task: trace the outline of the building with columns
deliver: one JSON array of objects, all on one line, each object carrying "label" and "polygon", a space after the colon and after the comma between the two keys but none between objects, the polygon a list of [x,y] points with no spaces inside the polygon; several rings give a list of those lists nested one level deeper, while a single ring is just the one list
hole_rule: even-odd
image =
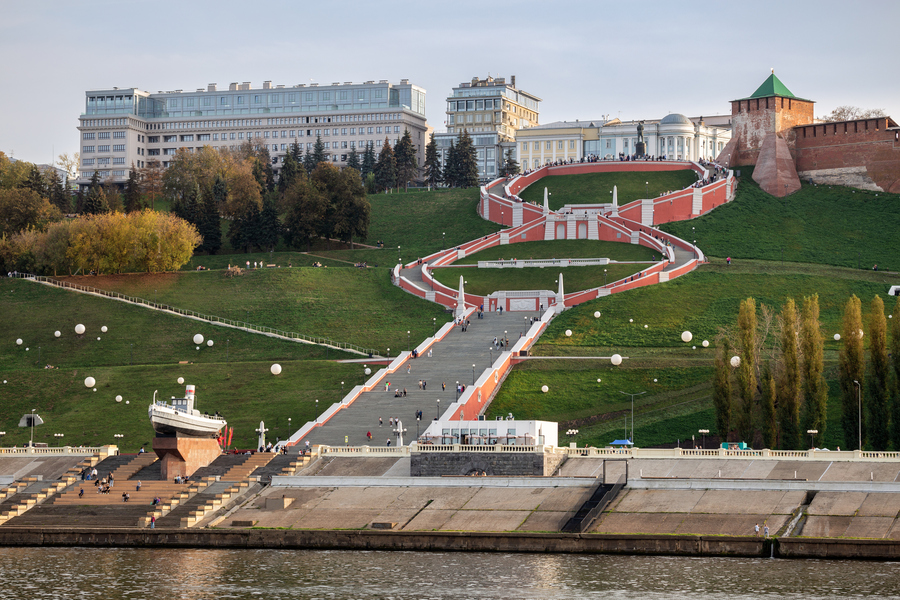
[{"label": "building with columns", "polygon": [[[585,121],[562,121],[518,130],[516,137],[519,163],[523,169],[534,169],[546,164],[561,162],[579,162],[583,159],[614,159],[635,154],[638,137],[637,129],[639,121],[628,121],[596,119]],[[643,125],[643,134],[647,154],[681,160],[714,159],[731,138],[730,126],[722,123],[723,119],[715,116],[716,124],[707,124],[705,117],[690,118],[674,113],[661,119],[640,121]]]},{"label": "building with columns", "polygon": [[300,84],[288,87],[265,81],[261,89],[254,89],[249,82],[230,84],[227,90],[219,90],[215,83],[188,93],[182,90],[152,93],[135,88],[116,88],[86,91],[85,108],[79,120],[81,170],[75,183],[86,185],[97,170],[102,180],[123,185],[132,166],[139,169],[152,160],[159,160],[164,167],[180,147],[193,152],[204,146],[225,150],[235,149],[248,141],[268,147],[276,173],[291,143],[297,141],[303,149],[311,151],[317,137],[321,137],[329,160],[339,165],[345,164],[351,149],[362,152],[367,144],[372,144],[377,154],[386,137],[393,146],[408,128],[417,151],[418,164],[424,164],[424,150],[430,130],[425,117],[425,90],[403,78],[397,85],[384,80],[360,83]]}]

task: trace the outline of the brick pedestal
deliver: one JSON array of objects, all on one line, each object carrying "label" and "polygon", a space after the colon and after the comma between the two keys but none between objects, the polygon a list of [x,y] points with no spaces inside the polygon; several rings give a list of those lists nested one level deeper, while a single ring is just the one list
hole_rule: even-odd
[{"label": "brick pedestal", "polygon": [[169,437],[155,437],[153,443],[153,450],[161,460],[161,471],[163,480],[170,480],[177,476],[188,477],[199,469],[208,465],[222,453],[217,440],[209,438]]}]

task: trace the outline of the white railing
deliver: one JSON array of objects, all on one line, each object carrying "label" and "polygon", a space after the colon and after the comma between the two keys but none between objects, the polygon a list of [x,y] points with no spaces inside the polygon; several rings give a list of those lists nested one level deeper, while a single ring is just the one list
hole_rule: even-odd
[{"label": "white railing", "polygon": [[900,462],[900,452],[877,452],[810,450],[775,450],[763,449],[733,450],[720,448],[710,449],[675,448],[671,449],[639,448],[598,448],[594,447],[584,448],[561,447],[557,450],[570,456],[589,456],[625,458],[656,459],[684,458],[693,459],[745,459],[783,460],[844,461],[888,462]]},{"label": "white railing", "polygon": [[344,350],[356,354],[377,356],[377,350],[362,347],[354,344],[335,341],[324,337],[307,335],[268,327],[178,308],[144,299],[102,289],[61,281],[47,277],[18,273],[14,276],[54,286],[118,300],[207,322],[211,324],[220,325],[303,343],[325,346],[332,348]]},{"label": "white railing", "polygon": [[519,259],[484,261],[477,261],[478,268],[528,268],[535,267],[539,268],[550,267],[587,266],[607,265],[611,262],[609,258],[566,258],[564,259]]},{"label": "white railing", "polygon": [[97,454],[104,456],[115,455],[119,449],[115,446],[86,447],[84,446],[66,446],[64,447],[28,447],[0,448],[0,455],[21,457],[19,456],[40,456],[44,457],[53,456],[91,456]]}]

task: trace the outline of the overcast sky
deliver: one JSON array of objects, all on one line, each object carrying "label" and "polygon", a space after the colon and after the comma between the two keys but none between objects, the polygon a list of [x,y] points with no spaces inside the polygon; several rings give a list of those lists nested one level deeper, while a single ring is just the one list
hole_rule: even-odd
[{"label": "overcast sky", "polygon": [[135,87],[148,91],[201,88],[215,81],[224,90],[230,82],[250,81],[255,89],[265,80],[287,85],[406,78],[427,90],[427,119],[437,132],[444,130],[445,100],[452,87],[476,77],[517,75],[517,87],[541,97],[540,122],[597,119],[606,114],[624,119],[655,119],[674,111],[692,116],[730,113],[730,100],[751,95],[773,69],[794,95],[816,101],[816,116],[844,104],[883,109],[900,119],[900,73],[895,26],[900,16],[898,0],[701,2],[551,0],[420,2],[398,0],[327,2],[236,2],[231,0],[163,2],[135,2],[124,0],[0,0],[0,43],[3,90],[0,94],[0,150],[26,161],[46,162],[63,152],[78,152],[77,124],[87,89]]}]

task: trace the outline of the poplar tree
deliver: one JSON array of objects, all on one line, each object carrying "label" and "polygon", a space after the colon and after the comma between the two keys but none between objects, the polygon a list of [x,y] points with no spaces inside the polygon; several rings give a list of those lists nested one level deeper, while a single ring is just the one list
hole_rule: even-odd
[{"label": "poplar tree", "polygon": [[425,171],[425,180],[428,185],[434,187],[440,183],[442,179],[442,172],[440,161],[437,151],[437,144],[432,133],[429,143],[426,145],[425,154],[425,161],[424,165]]},{"label": "poplar tree", "polygon": [[[858,407],[861,402],[861,387],[864,380],[865,364],[862,327],[861,302],[854,294],[845,305],[842,329],[842,345],[839,355],[839,378],[842,395],[842,410],[841,423],[844,435],[844,442],[847,449],[857,448],[862,449],[862,441],[866,435],[864,412],[860,412]],[[862,440],[859,435],[859,429],[862,429]]]},{"label": "poplar tree", "polygon": [[894,308],[890,326],[890,332],[891,342],[890,347],[891,351],[890,355],[893,374],[893,380],[891,404],[891,436],[894,450],[900,449],[900,297],[898,295]]},{"label": "poplar tree", "polygon": [[755,299],[751,298],[741,301],[738,320],[738,330],[740,364],[738,368],[738,381],[740,397],[740,406],[736,421],[738,432],[743,441],[752,444],[754,431],[754,408],[756,388],[756,378],[755,371],[757,359],[756,344],[756,334],[757,324]]},{"label": "poplar tree", "polygon": [[778,407],[778,420],[780,427],[780,441],[779,445],[781,449],[799,449],[802,439],[800,429],[800,417],[801,371],[799,361],[799,332],[796,306],[793,298],[788,298],[783,307],[781,318],[781,355],[782,361],[777,395]]},{"label": "poplar tree", "polygon": [[776,417],[775,401],[777,396],[776,383],[769,364],[767,363],[764,369],[762,376],[761,411],[763,444],[765,448],[774,448],[778,438],[778,421]]},{"label": "poplar tree", "polygon": [[825,434],[827,423],[827,400],[828,388],[823,375],[824,368],[823,343],[819,318],[819,309],[818,294],[804,298],[802,311],[800,339],[802,354],[803,390],[804,403],[802,431],[813,430],[818,431],[814,439],[814,445],[819,446]]},{"label": "poplar tree", "polygon": [[716,429],[722,442],[727,441],[731,429],[732,415],[732,391],[730,359],[731,349],[727,337],[723,336],[722,343],[719,347],[716,355],[713,388],[713,401],[715,413]]},{"label": "poplar tree", "polygon": [[873,450],[883,451],[887,449],[889,438],[888,379],[890,367],[888,357],[886,338],[886,321],[884,313],[884,304],[881,298],[876,295],[872,301],[869,328],[870,361],[868,365],[867,388],[868,426],[868,434],[869,444]]}]

